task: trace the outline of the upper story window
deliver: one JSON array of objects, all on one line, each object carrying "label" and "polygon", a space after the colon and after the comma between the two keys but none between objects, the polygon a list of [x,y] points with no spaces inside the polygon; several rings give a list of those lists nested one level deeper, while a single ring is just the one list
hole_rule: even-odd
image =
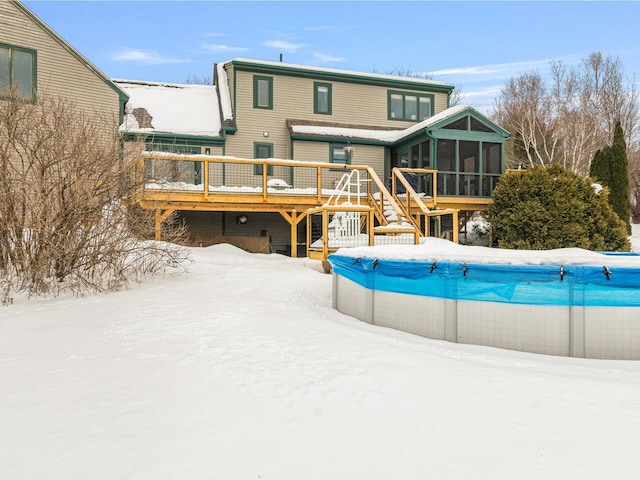
[{"label": "upper story window", "polygon": [[254,75],[253,80],[254,102],[254,108],[273,109],[273,77]]},{"label": "upper story window", "polygon": [[430,94],[422,94],[394,91],[388,91],[388,118],[394,120],[414,121],[418,122],[430,117],[433,115],[433,110],[434,96]]},{"label": "upper story window", "polygon": [[36,89],[36,51],[24,48],[4,44],[0,44],[0,91],[14,90],[30,100],[34,100]]},{"label": "upper story window", "polygon": [[326,83],[314,82],[314,113],[319,114],[325,114],[330,115],[332,112],[332,84]]}]

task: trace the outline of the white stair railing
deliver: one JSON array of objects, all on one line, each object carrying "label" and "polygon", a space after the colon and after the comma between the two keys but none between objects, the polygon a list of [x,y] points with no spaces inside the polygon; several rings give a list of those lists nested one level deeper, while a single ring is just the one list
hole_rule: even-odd
[{"label": "white stair railing", "polygon": [[[346,197],[346,202],[353,205],[352,196],[356,196],[356,204],[360,206],[361,190],[360,170],[353,170],[349,173],[345,173],[340,179],[326,205],[338,205],[341,197]],[[355,180],[352,178],[355,176]]]}]

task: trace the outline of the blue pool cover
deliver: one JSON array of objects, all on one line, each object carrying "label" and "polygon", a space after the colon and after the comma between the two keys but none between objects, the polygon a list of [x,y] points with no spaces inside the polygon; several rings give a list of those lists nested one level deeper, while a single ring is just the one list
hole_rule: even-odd
[{"label": "blue pool cover", "polygon": [[342,276],[368,289],[414,295],[452,299],[534,305],[577,306],[640,307],[640,268],[575,265],[560,266],[550,265],[481,264],[450,262],[403,261],[352,257],[335,254],[329,256],[329,261],[335,274]]}]

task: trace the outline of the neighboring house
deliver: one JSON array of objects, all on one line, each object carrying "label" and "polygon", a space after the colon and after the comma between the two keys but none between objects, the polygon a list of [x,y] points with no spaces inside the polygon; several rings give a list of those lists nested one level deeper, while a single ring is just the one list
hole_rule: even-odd
[{"label": "neighboring house", "polygon": [[1,90],[15,89],[34,102],[38,94],[56,95],[66,97],[86,113],[99,115],[103,118],[113,118],[114,124],[121,122],[124,105],[128,99],[127,95],[121,90],[103,73],[20,2],[12,0],[0,0],[0,100],[2,96]]},{"label": "neighboring house", "polygon": [[[219,107],[214,86],[200,85],[181,85],[152,82],[114,80],[117,86],[123,90],[130,98],[125,107],[125,115],[119,130],[127,140],[144,139],[148,150],[178,153],[216,155],[224,155],[224,137],[220,135],[221,127]],[[202,168],[199,162],[180,163],[181,178],[195,184],[202,183]],[[148,172],[151,176],[155,172]]]},{"label": "neighboring house", "polygon": [[120,129],[130,140],[143,135],[149,149],[182,153],[223,155],[225,140],[221,132],[220,110],[215,87],[206,85],[182,85],[152,82],[120,80],[114,80],[115,84],[127,94],[130,98],[125,107],[125,115]]},{"label": "neighboring house", "polygon": [[[131,97],[127,118],[136,117],[130,124],[125,123],[122,128],[130,134],[146,133],[148,147],[156,150],[201,153],[251,159],[268,158],[371,166],[386,182],[393,167],[437,169],[439,205],[469,212],[486,208],[493,189],[504,169],[504,143],[510,134],[473,108],[462,106],[449,107],[449,100],[453,87],[438,81],[237,58],[214,66],[214,86],[172,85],[116,81]],[[251,212],[251,223],[239,225],[235,220],[240,212],[234,207],[228,211],[182,212],[197,237],[215,236],[260,235],[267,231],[275,246],[285,252],[289,249],[290,227],[277,212]],[[216,102],[191,102],[185,99],[188,91],[196,91],[216,96]],[[262,167],[256,164],[252,178],[246,174],[246,185],[255,185],[262,177]],[[186,123],[197,118],[208,119],[197,122],[190,131]],[[145,111],[152,117],[157,116],[157,122],[145,123]],[[269,170],[267,175],[282,178],[282,172]],[[165,116],[172,119],[172,126],[160,120]]]}]

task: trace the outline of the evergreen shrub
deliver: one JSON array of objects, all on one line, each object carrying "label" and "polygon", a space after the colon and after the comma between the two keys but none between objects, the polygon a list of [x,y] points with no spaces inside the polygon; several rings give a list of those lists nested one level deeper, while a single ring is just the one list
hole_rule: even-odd
[{"label": "evergreen shrub", "polygon": [[574,247],[598,251],[629,251],[630,247],[625,224],[613,210],[608,201],[609,190],[605,187],[599,191],[595,189],[591,178],[586,178],[567,170],[559,164],[553,164],[547,167],[538,167],[506,173],[493,191],[493,202],[488,211],[488,218],[492,226],[492,239],[494,244],[501,248],[543,250]]}]

